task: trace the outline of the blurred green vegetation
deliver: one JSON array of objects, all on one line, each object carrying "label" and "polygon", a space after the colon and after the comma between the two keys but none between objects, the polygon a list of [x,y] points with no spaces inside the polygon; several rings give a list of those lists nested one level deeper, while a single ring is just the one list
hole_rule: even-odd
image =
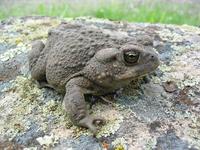
[{"label": "blurred green vegetation", "polygon": [[136,3],[134,1],[122,2],[116,1],[112,1],[108,3],[104,1],[102,1],[97,4],[85,3],[87,4],[81,3],[67,3],[65,2],[45,4],[46,3],[40,3],[36,5],[32,5],[28,4],[28,5],[23,4],[11,5],[7,7],[3,6],[4,5],[0,6],[0,20],[2,20],[12,16],[31,16],[35,15],[48,16],[67,17],[90,16],[101,18],[105,18],[113,20],[124,20],[134,22],[145,22],[156,23],[179,24],[186,24],[200,26],[200,4],[188,3],[171,3],[167,1],[160,1],[151,1]]}]

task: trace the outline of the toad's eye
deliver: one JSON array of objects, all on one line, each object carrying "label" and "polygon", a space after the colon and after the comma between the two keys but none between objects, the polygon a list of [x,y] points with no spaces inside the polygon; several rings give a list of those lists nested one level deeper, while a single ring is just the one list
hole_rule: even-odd
[{"label": "toad's eye", "polygon": [[139,52],[127,51],[129,52],[125,52],[124,55],[124,59],[126,63],[131,64],[137,63],[137,62],[139,58]]}]

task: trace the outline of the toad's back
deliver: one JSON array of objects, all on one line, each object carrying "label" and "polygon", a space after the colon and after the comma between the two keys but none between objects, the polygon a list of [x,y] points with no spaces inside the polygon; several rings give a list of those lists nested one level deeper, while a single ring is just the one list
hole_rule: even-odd
[{"label": "toad's back", "polygon": [[49,36],[43,52],[46,62],[46,76],[48,83],[49,83],[55,86],[61,85],[65,84],[68,77],[82,70],[86,64],[94,55],[98,51],[105,48],[118,48],[122,45],[131,41],[135,41],[130,38],[126,38],[111,36],[108,34],[102,32],[101,30],[90,27],[83,26],[75,24],[63,23],[58,27],[49,31]]}]

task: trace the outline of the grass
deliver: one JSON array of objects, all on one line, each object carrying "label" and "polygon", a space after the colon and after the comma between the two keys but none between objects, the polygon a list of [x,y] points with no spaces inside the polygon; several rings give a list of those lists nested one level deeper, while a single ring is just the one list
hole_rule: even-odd
[{"label": "grass", "polygon": [[124,20],[132,22],[145,22],[156,23],[179,24],[186,24],[198,26],[200,25],[200,4],[195,5],[191,3],[170,3],[166,1],[165,2],[156,0],[158,1],[151,2],[153,1],[139,3],[135,3],[132,1],[127,1],[123,2],[117,1],[112,1],[105,3],[105,1],[101,1],[97,4],[85,3],[75,3],[77,4],[69,3],[63,3],[57,4],[59,3],[45,5],[44,3],[40,3],[36,5],[31,6],[22,4],[22,5],[16,4],[18,5],[13,5],[8,7],[0,6],[0,20],[2,20],[12,16],[23,16],[34,15],[49,16],[68,17],[87,16],[91,16],[99,18],[105,18],[113,20]]}]

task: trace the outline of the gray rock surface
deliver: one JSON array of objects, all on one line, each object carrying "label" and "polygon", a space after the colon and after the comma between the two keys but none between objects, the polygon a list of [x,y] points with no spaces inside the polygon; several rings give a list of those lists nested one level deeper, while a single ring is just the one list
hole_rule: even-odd
[{"label": "gray rock surface", "polygon": [[107,120],[105,125],[100,129],[96,138],[87,130],[72,125],[62,108],[62,96],[50,89],[39,89],[34,81],[31,79],[28,67],[27,54],[31,47],[31,42],[37,39],[40,39],[45,42],[47,35],[47,31],[51,28],[56,26],[62,21],[61,19],[44,17],[25,17],[20,19],[12,19],[0,22],[0,59],[0,149],[7,148],[24,149],[22,148],[37,149],[49,148],[58,149],[117,149],[160,149],[165,150],[200,149],[200,43],[200,28],[186,25],[178,26],[174,25],[170,25],[116,22],[91,18],[63,19],[66,21],[76,22],[100,28],[110,32],[115,31],[135,37],[138,35],[149,35],[154,38],[154,47],[159,54],[161,64],[157,70],[146,78],[133,82],[127,87],[120,91],[112,98],[112,105],[98,100],[92,107],[91,112],[99,114]]}]

